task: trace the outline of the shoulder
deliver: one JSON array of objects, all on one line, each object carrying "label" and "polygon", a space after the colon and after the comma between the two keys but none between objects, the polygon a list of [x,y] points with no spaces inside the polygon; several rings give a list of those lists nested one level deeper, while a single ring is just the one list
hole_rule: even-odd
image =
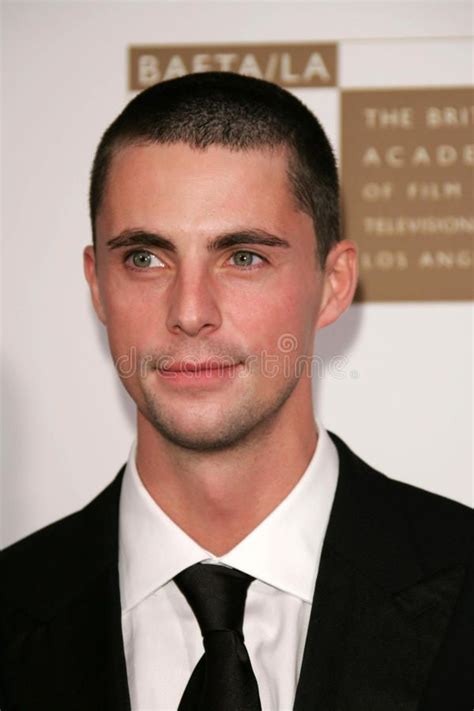
[{"label": "shoulder", "polygon": [[403,503],[423,518],[429,519],[434,517],[436,521],[452,518],[454,520],[473,522],[473,510],[468,506],[438,494],[433,493],[413,485],[391,478],[372,467],[350,449],[348,445],[331,431],[330,435],[337,448],[342,467],[346,467],[354,485],[358,485],[366,492],[372,491],[389,497]]},{"label": "shoulder", "polygon": [[470,507],[440,495],[432,493],[410,484],[393,479],[374,469],[353,452],[340,438],[329,433],[337,448],[340,462],[340,471],[343,475],[344,481],[345,500],[352,500],[351,509],[354,516],[358,517],[358,527],[373,527],[372,534],[377,535],[376,523],[379,529],[390,527],[411,540],[418,550],[419,555],[424,559],[428,568],[438,568],[444,564],[450,565],[454,562],[464,563],[472,553],[474,536],[474,512]]},{"label": "shoulder", "polygon": [[117,555],[118,506],[121,483],[124,467],[122,467],[115,479],[96,497],[82,509],[63,518],[43,528],[0,551],[0,600],[8,607],[27,608],[31,606],[46,616],[55,598],[68,590],[80,589],[82,580],[89,577],[94,568],[101,568]]}]

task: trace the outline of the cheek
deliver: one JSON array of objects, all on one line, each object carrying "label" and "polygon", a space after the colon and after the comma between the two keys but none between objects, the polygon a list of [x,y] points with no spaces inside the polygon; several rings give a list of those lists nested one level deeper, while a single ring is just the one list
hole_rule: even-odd
[{"label": "cheek", "polygon": [[143,294],[135,294],[110,288],[106,294],[105,303],[109,344],[113,355],[118,357],[133,348],[139,353],[149,340],[153,340],[153,336],[158,332],[158,310],[150,307],[150,300],[144,298]]},{"label": "cheek", "polygon": [[314,303],[314,294],[307,289],[294,284],[290,286],[281,284],[279,289],[264,290],[249,301],[246,295],[236,296],[232,301],[230,320],[232,327],[246,340],[252,352],[265,351],[273,353],[286,352],[285,347],[292,351],[307,351],[309,341],[312,345],[313,325],[315,319],[316,307]]}]

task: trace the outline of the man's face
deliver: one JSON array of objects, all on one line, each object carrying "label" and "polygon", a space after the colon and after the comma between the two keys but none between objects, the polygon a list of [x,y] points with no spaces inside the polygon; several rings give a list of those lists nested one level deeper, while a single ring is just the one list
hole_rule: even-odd
[{"label": "man's face", "polygon": [[297,359],[310,358],[324,289],[324,279],[315,257],[316,244],[312,219],[296,208],[287,177],[287,160],[283,152],[266,150],[234,151],[214,145],[203,151],[180,144],[129,146],[120,150],[113,159],[96,227],[97,241],[96,256],[90,246],[85,251],[85,269],[99,318],[106,324],[111,352],[123,384],[136,403],[140,414],[163,436],[181,446],[203,451],[235,445],[286,412],[294,418],[311,397],[310,379],[298,372]]}]

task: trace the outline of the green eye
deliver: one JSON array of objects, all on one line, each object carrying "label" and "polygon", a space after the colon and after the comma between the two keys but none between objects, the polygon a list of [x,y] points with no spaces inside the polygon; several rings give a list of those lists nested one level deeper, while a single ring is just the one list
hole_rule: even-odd
[{"label": "green eye", "polygon": [[[141,270],[145,270],[153,266],[152,260],[154,259],[157,260],[158,258],[150,252],[146,250],[136,250],[132,252],[125,256],[125,261],[131,261],[132,267]],[[156,266],[162,266],[162,262],[161,264],[155,265]]]},{"label": "green eye", "polygon": [[245,250],[241,250],[232,254],[232,259],[237,267],[248,267],[255,266],[255,259],[262,261],[262,257],[250,251]]}]

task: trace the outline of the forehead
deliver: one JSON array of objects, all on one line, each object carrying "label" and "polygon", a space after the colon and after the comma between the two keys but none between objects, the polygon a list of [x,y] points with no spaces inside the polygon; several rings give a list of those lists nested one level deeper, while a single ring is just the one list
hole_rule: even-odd
[{"label": "forehead", "polygon": [[149,227],[177,229],[191,228],[206,231],[215,228],[235,227],[236,220],[252,223],[253,227],[271,228],[285,231],[293,220],[302,218],[303,214],[297,208],[288,177],[288,157],[283,149],[264,149],[240,151],[214,145],[204,149],[195,149],[183,143],[165,144],[129,145],[118,150],[112,159],[97,222],[98,231],[115,232],[128,227]]}]

